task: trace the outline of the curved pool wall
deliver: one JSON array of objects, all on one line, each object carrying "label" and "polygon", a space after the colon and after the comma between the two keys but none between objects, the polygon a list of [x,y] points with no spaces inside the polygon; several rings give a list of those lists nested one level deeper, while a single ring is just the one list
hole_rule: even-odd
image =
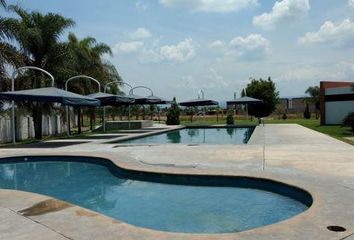
[{"label": "curved pool wall", "polygon": [[[271,180],[250,177],[165,174],[135,171],[118,168],[111,160],[91,157],[34,156],[30,157],[16,157],[0,159],[0,187],[34,192],[54,197],[104,214],[133,225],[164,231],[194,233],[225,233],[242,231],[278,222],[294,216],[306,210],[312,205],[313,199],[308,192],[299,188]],[[18,188],[6,186],[11,179],[11,167],[23,168],[23,176],[19,176]],[[66,169],[67,164],[73,166],[69,175]],[[42,176],[38,175],[41,171],[45,171]],[[37,185],[43,180],[43,185]],[[244,206],[236,205],[241,202]]]}]

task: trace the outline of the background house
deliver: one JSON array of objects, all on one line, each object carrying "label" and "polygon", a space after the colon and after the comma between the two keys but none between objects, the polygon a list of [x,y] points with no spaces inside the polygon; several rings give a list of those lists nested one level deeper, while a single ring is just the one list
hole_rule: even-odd
[{"label": "background house", "polygon": [[350,112],[354,112],[354,82],[334,82],[324,81],[320,83],[320,95],[321,117],[321,125],[332,124],[341,124],[345,116]]}]

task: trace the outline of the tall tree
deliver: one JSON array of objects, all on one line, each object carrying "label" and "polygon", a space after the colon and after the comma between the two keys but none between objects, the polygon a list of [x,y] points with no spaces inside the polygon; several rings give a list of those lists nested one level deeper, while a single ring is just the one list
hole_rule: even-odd
[{"label": "tall tree", "polygon": [[305,93],[310,95],[310,97],[309,102],[315,105],[315,111],[316,119],[318,119],[320,110],[320,88],[317,86],[310,86],[305,92]]},{"label": "tall tree", "polygon": [[[57,72],[59,68],[64,64],[67,51],[66,44],[60,42],[60,38],[66,29],[74,25],[74,21],[57,14],[51,13],[43,14],[36,11],[28,12],[17,6],[10,6],[9,8],[17,14],[18,18],[12,19],[13,28],[11,32],[19,47],[19,50],[23,57],[25,65],[39,67],[53,73]],[[42,116],[45,109],[44,105],[34,102],[28,105],[29,109],[32,113],[35,129],[35,139],[42,139]],[[20,88],[38,88],[44,85],[44,79],[41,73],[30,71],[25,75],[26,79],[22,81],[16,81]]]},{"label": "tall tree", "polygon": [[[107,61],[103,61],[103,56],[107,54],[112,55],[111,48],[106,44],[102,43],[98,43],[95,38],[91,37],[87,37],[80,40],[74,33],[70,33],[68,37],[68,47],[70,51],[71,59],[71,64],[72,70],[75,74],[73,75],[87,75],[93,77],[98,80],[103,87],[107,83],[113,81],[122,81],[114,65]],[[97,92],[97,86],[92,82],[83,79],[82,81],[79,80],[71,84],[70,90],[84,95],[93,92]],[[117,92],[118,90],[117,85],[112,85],[112,91]],[[78,122],[80,123],[81,113],[81,108],[78,108],[78,114],[79,118]],[[81,133],[81,124],[78,124],[78,132]],[[96,117],[91,110],[91,119]]]},{"label": "tall tree", "polygon": [[[0,78],[7,79],[8,77],[6,73],[6,66],[18,67],[23,63],[23,59],[15,47],[10,44],[9,41],[13,40],[14,36],[13,32],[15,28],[14,20],[10,18],[0,17]],[[0,6],[7,10],[7,6],[5,0],[0,0]],[[5,90],[6,88],[3,82],[0,90]]]},{"label": "tall tree", "polygon": [[264,117],[269,115],[276,109],[276,105],[279,100],[279,93],[276,89],[275,84],[270,77],[266,80],[260,79],[259,80],[253,79],[247,86],[246,90],[247,96],[259,99],[263,101],[262,103],[258,104],[250,104],[248,108],[249,114],[259,118]]}]

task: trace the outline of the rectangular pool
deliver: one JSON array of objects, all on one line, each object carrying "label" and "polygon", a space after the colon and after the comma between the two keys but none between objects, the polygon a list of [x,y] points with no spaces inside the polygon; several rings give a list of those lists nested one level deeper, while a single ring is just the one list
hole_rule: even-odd
[{"label": "rectangular pool", "polygon": [[163,144],[170,143],[193,144],[246,144],[250,138],[253,132],[254,128],[246,127],[241,128],[231,127],[217,128],[188,128],[172,131],[154,135],[133,139],[124,141],[120,141],[119,143],[130,144]]}]

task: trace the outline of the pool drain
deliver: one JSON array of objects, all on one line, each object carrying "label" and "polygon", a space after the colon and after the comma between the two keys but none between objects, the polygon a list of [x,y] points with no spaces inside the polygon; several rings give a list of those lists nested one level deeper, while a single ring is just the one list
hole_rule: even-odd
[{"label": "pool drain", "polygon": [[347,230],[343,227],[341,226],[332,225],[334,226],[327,226],[327,228],[329,231],[338,232],[343,232]]}]

